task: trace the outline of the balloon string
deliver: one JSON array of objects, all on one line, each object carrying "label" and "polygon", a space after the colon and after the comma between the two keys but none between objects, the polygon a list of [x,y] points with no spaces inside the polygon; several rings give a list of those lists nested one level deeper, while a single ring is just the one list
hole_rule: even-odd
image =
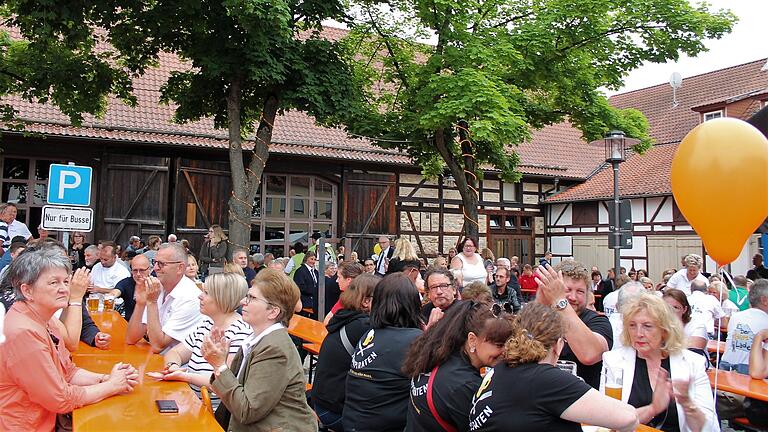
[{"label": "balloon string", "polygon": [[[721,359],[721,353],[719,348],[719,344],[721,339],[721,332],[722,316],[717,318],[716,341],[716,361],[714,385],[714,392],[716,396],[719,386],[718,387],[719,378],[719,367]],[[731,277],[725,270],[724,266],[718,264],[716,273],[720,273],[721,279],[727,279],[735,286]],[[722,305],[723,299],[723,283],[719,289],[719,300]],[[717,412],[717,396],[714,399],[714,412]]]}]

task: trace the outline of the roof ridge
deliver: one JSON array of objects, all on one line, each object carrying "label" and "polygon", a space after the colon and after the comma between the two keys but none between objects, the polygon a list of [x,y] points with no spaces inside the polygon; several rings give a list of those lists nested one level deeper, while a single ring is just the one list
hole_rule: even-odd
[{"label": "roof ridge", "polygon": [[[743,63],[722,68],[689,76],[683,78],[689,80],[693,78],[698,78],[707,75],[720,73],[727,70],[739,68],[756,63],[764,63],[768,61],[768,57],[763,57],[763,58]],[[609,100],[615,97],[620,96],[628,95],[634,93],[646,91],[653,88],[662,86],[669,85],[668,83],[661,83],[621,93],[615,94],[609,97]]]}]

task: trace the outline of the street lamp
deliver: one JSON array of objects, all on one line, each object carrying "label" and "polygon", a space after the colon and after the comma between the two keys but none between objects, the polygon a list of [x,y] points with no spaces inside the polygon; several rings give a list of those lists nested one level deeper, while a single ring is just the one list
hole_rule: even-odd
[{"label": "street lamp", "polygon": [[616,277],[620,272],[620,250],[622,249],[621,238],[620,194],[619,189],[619,164],[626,160],[627,151],[628,147],[638,142],[638,141],[630,138],[626,138],[623,132],[618,130],[614,130],[607,133],[603,141],[605,152],[605,161],[611,163],[614,175],[614,192],[613,196],[614,200],[614,223],[612,235],[614,239],[614,273]]}]

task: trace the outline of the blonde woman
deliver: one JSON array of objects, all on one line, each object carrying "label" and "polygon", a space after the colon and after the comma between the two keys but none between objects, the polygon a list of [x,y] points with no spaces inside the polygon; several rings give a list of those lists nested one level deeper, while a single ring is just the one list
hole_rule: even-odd
[{"label": "blonde woman", "polygon": [[[245,279],[234,274],[223,273],[211,275],[204,283],[202,292],[199,297],[201,313],[206,316],[200,325],[185,338],[183,342],[178,344],[164,355],[166,368],[162,373],[162,380],[186,381],[200,398],[200,388],[204,385],[208,385],[213,371],[212,366],[203,359],[201,349],[203,342],[213,328],[222,329],[226,338],[230,341],[227,363],[229,366],[233,358],[240,348],[244,340],[253,333],[249,326],[236,311],[242,299],[246,296],[247,290]],[[219,398],[214,394],[211,399],[214,409],[219,405]]]},{"label": "blonde woman", "polygon": [[201,273],[205,276],[209,274],[220,273],[223,271],[223,267],[226,262],[228,254],[228,238],[224,233],[222,228],[218,225],[214,224],[209,228],[206,239],[201,248],[199,256]]},{"label": "blonde woman", "polygon": [[640,422],[665,431],[674,430],[698,432],[719,430],[710,383],[705,370],[705,362],[702,356],[685,349],[685,338],[682,324],[664,300],[652,294],[644,293],[622,306],[623,331],[621,336],[624,346],[603,354],[603,373],[608,368],[619,368],[623,369],[622,400],[635,407]]},{"label": "blonde woman", "polygon": [[389,262],[387,269],[386,274],[400,272],[403,270],[406,263],[415,261],[418,263],[419,259],[416,251],[412,243],[407,239],[402,237],[394,241],[394,252]]}]

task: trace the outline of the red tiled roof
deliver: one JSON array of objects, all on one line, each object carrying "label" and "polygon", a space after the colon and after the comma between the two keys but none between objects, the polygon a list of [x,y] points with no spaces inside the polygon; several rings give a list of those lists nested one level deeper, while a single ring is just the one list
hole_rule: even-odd
[{"label": "red tiled roof", "polygon": [[667,83],[610,97],[610,103],[619,108],[636,108],[645,114],[649,121],[651,136],[655,139],[657,144],[675,143],[680,141],[690,130],[700,123],[700,114],[690,109],[712,101],[724,101],[733,97],[768,88],[768,71],[760,70],[766,63],[766,58],[756,61],[682,79],[682,85],[677,91],[678,107],[673,107],[672,87]]},{"label": "red tiled roof", "polygon": [[[86,114],[82,127],[71,126],[68,118],[53,105],[32,103],[15,96],[3,98],[18,110],[20,118],[29,121],[28,130],[55,136],[62,136],[208,148],[227,148],[227,134],[225,130],[215,129],[211,118],[184,124],[172,123],[175,106],[160,104],[160,88],[172,71],[185,69],[189,66],[171,54],[161,54],[158,67],[150,70],[143,76],[133,79],[138,105],[134,108],[125,105],[118,99],[110,96],[107,111],[101,119]],[[342,128],[326,128],[316,125],[311,117],[301,112],[291,111],[277,118],[270,153],[284,154],[395,165],[413,165],[409,156],[395,150],[381,149],[367,140],[350,138]],[[514,149],[521,157],[519,169],[523,174],[584,180],[600,164],[603,150],[590,147],[581,139],[580,132],[565,123],[534,132],[533,139]],[[336,40],[346,35],[346,30],[326,27],[323,32],[324,37]],[[14,37],[19,37],[18,31],[10,29]]]},{"label": "red tiled roof", "polygon": [[[691,109],[720,103],[724,104],[733,103],[765,94],[768,87],[768,71],[762,69],[766,63],[764,59],[684,79],[682,86],[677,92],[678,106],[672,107],[672,89],[667,83],[610,97],[611,104],[620,108],[637,108],[649,119],[651,137],[656,140],[656,145],[643,155],[632,155],[620,168],[620,193],[622,197],[633,197],[671,194],[670,174],[671,162],[678,144],[687,133],[701,122],[700,113]],[[611,168],[604,168],[585,182],[549,198],[544,202],[551,203],[608,199],[613,197],[613,174]],[[727,115],[747,119],[761,108],[758,101],[754,100],[737,109],[729,110]]]},{"label": "red tiled roof", "polygon": [[[647,196],[667,195],[672,193],[670,180],[671,161],[679,144],[666,144],[653,146],[643,155],[635,154],[620,165],[619,182],[620,195],[624,198]],[[613,198],[613,171],[609,165],[585,182],[577,185],[547,199],[546,203],[600,200]]]},{"label": "red tiled roof", "polygon": [[586,179],[604,159],[604,150],[600,147],[590,146],[582,137],[580,131],[567,122],[563,122],[533,132],[531,141],[522,144],[515,150],[520,156],[522,165],[537,166],[547,170],[549,175],[557,177],[575,179]]}]

